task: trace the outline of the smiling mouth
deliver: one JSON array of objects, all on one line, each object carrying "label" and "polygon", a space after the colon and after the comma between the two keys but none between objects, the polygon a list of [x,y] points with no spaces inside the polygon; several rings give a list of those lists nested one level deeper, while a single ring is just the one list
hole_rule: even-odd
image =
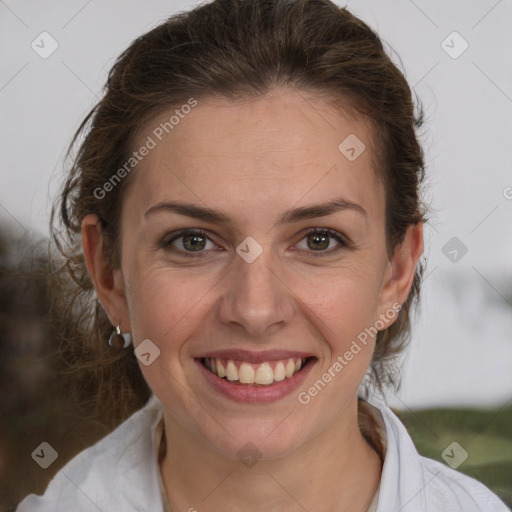
[{"label": "smiling mouth", "polygon": [[314,357],[296,358],[291,358],[268,362],[264,362],[257,364],[229,359],[224,359],[203,357],[199,359],[205,368],[218,377],[235,384],[246,386],[270,386],[275,383],[289,379],[301,371],[310,359],[315,359]]}]

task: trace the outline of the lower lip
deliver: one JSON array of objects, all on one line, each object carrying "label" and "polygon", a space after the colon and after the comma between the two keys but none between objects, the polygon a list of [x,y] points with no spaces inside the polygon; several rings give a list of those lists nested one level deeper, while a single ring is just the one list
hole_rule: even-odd
[{"label": "lower lip", "polygon": [[208,383],[217,391],[231,399],[238,402],[259,403],[266,403],[278,400],[290,394],[300,386],[315,363],[317,359],[311,358],[306,363],[302,369],[291,377],[267,386],[262,386],[246,384],[236,384],[218,376],[205,368],[199,359],[194,359],[200,371]]}]

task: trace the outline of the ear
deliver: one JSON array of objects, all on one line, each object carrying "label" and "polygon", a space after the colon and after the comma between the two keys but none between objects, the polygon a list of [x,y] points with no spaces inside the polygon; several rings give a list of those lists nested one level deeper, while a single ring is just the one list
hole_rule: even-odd
[{"label": "ear", "polygon": [[[396,246],[392,257],[388,262],[381,290],[379,305],[379,310],[380,318],[388,321],[386,328],[390,326],[396,319],[398,311],[396,305],[403,305],[407,298],[413,282],[417,265],[424,249],[423,234],[423,222],[409,226],[402,242]],[[389,314],[394,310],[396,314]]]},{"label": "ear", "polygon": [[104,254],[102,229],[98,216],[94,214],[89,214],[84,219],[81,226],[82,244],[87,267],[92,280],[99,300],[109,319],[113,326],[120,325],[121,332],[126,332],[130,331],[130,326],[126,299],[125,294],[123,277],[120,269],[112,269],[108,262]]}]

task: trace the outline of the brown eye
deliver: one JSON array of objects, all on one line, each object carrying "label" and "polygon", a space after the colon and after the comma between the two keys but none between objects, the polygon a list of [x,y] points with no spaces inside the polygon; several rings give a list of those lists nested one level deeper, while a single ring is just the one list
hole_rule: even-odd
[{"label": "brown eye", "polygon": [[[302,240],[306,241],[306,247],[298,247],[302,250],[309,252],[321,253],[313,256],[320,256],[332,253],[350,246],[349,242],[338,232],[331,230],[325,230],[315,229],[306,234]],[[333,239],[338,245],[332,243]]]},{"label": "brown eye", "polygon": [[187,230],[167,235],[161,240],[159,247],[166,251],[174,253],[181,256],[192,257],[199,257],[209,252],[209,250],[217,248],[217,247],[208,237],[203,231],[197,230]]},{"label": "brown eye", "polygon": [[327,235],[319,233],[312,233],[307,236],[308,243],[308,247],[314,250],[324,250],[328,248],[330,241],[330,237]]},{"label": "brown eye", "polygon": [[198,251],[204,249],[206,244],[206,240],[204,236],[195,234],[193,235],[188,235],[182,236],[182,244],[184,249],[194,251]]}]

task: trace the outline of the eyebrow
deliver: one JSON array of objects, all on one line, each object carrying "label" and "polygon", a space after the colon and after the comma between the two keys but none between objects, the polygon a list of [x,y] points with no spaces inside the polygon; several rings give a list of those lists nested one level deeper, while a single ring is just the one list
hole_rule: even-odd
[{"label": "eyebrow", "polygon": [[[294,223],[305,219],[309,219],[327,216],[345,210],[355,211],[363,216],[367,219],[368,213],[361,205],[343,198],[337,198],[328,202],[303,207],[299,207],[289,210],[280,216],[276,222],[275,226]],[[157,203],[144,213],[145,217],[154,214],[158,212],[167,211],[212,223],[219,224],[232,225],[233,221],[227,214],[222,211],[189,203],[174,201]]]}]

